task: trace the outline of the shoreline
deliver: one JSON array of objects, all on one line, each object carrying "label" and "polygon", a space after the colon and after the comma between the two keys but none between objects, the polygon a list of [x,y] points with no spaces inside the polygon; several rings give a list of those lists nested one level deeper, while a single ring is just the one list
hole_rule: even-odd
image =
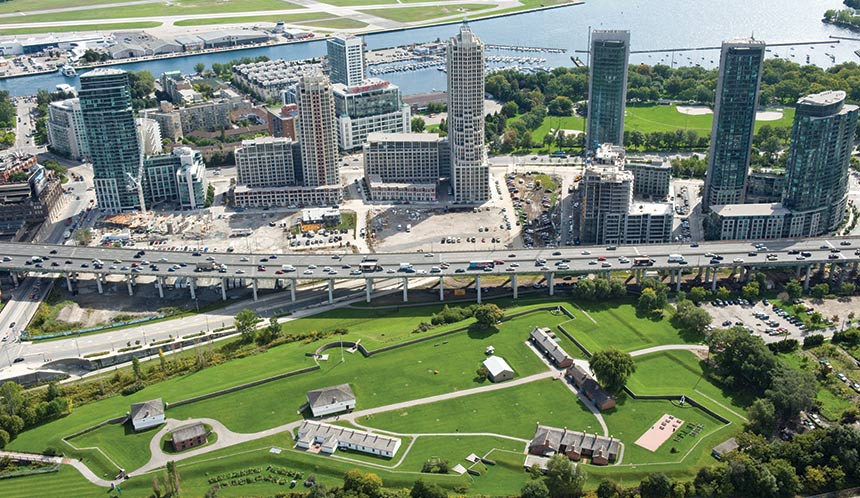
[{"label": "shoreline", "polygon": [[[88,70],[103,67],[142,63],[159,60],[201,56],[211,54],[233,52],[263,48],[307,43],[325,40],[329,35],[297,40],[281,40],[258,44],[227,47],[189,52],[180,52],[139,57],[128,59],[110,60],[98,63],[73,66],[76,70]],[[475,22],[524,14],[539,11],[577,6],[586,4],[586,0],[573,0],[562,4],[536,7],[519,11],[487,15],[470,21]],[[385,29],[357,31],[353,34],[364,36],[368,35],[392,33],[424,28],[460,24],[462,19],[418,25]],[[0,75],[0,80],[15,79],[57,73],[57,69],[7,75]],[[391,49],[395,47],[382,47],[377,50]]]}]

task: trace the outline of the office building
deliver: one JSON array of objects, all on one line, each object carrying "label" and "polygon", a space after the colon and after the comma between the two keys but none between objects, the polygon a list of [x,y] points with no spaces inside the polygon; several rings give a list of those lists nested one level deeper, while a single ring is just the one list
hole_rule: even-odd
[{"label": "office building", "polygon": [[48,143],[52,152],[77,160],[84,160],[89,156],[86,135],[79,97],[50,103],[48,110],[48,118],[47,123]]},{"label": "office building", "polygon": [[363,147],[365,166],[364,170],[371,200],[382,201],[432,202],[436,200],[436,186],[440,176],[440,164],[449,150],[442,145],[446,142],[436,134],[395,133],[391,134],[375,133],[368,136],[367,144]]},{"label": "office building", "polygon": [[710,240],[765,240],[782,238],[789,226],[791,215],[790,211],[778,203],[762,203],[760,204],[742,204],[716,205],[712,206],[709,214],[708,223],[705,223],[706,238]]},{"label": "office building", "polygon": [[336,34],[327,39],[327,53],[330,70],[330,79],[333,84],[342,84],[348,86],[359,85],[364,79],[364,50],[362,38],[349,34]]},{"label": "office building", "polygon": [[791,210],[794,216],[804,215],[805,223],[801,236],[817,236],[836,229],[844,217],[848,199],[848,183],[849,165],[858,117],[858,106],[845,104],[846,93],[842,91],[828,91],[802,97],[797,103],[786,167],[786,178],[782,202],[784,207]]},{"label": "office building", "polygon": [[206,170],[201,153],[188,147],[177,147],[169,154],[163,154],[146,157],[144,161],[144,195],[148,207],[164,203],[177,205],[182,209],[199,209],[205,207],[206,193],[208,185],[206,177]]},{"label": "office building", "polygon": [[411,128],[411,112],[408,105],[403,104],[399,88],[395,85],[377,78],[368,78],[353,87],[338,83],[332,85],[337,119],[338,144],[341,151],[352,151],[362,147],[370,133],[408,133]]},{"label": "office building", "polygon": [[490,199],[489,182],[489,172],[484,141],[485,116],[484,109],[485,82],[484,77],[485,60],[483,43],[471,30],[467,23],[461,25],[459,33],[451,38],[447,44],[448,130],[451,155],[451,179],[454,203],[482,203]]},{"label": "office building", "polygon": [[596,30],[591,33],[587,129],[587,149],[594,150],[601,144],[608,143],[616,145],[623,145],[624,127],[624,116],[626,101],[628,63],[630,48],[630,32],[621,30]]},{"label": "office building", "polygon": [[669,195],[670,188],[671,168],[671,163],[658,156],[650,156],[646,157],[628,157],[625,163],[624,168],[632,173],[634,177],[634,186],[633,193],[635,197],[651,200],[666,200]]},{"label": "office building", "polygon": [[255,139],[242,141],[242,147],[235,151],[235,155],[237,170],[237,183],[251,187],[283,187],[296,185],[296,178],[293,157],[293,142],[287,138],[261,137]]},{"label": "office building", "polygon": [[136,128],[127,73],[122,70],[110,68],[98,68],[82,75],[80,79],[81,89],[79,93],[84,126],[86,130],[88,148],[93,165],[94,183],[98,207],[111,212],[140,208],[137,185],[141,154]]},{"label": "office building", "polygon": [[302,158],[304,184],[309,187],[317,187],[327,185],[339,185],[339,161],[335,113],[332,86],[327,77],[319,72],[311,72],[304,75],[297,86],[298,106],[298,124]]},{"label": "office building", "polygon": [[19,153],[12,153],[0,157],[0,239],[18,239],[19,231],[26,232],[22,228],[27,224],[36,224],[47,220],[51,222],[57,221],[64,205],[63,189],[58,178],[50,171],[41,166],[34,155]]},{"label": "office building", "polygon": [[723,42],[715,99],[714,116],[711,135],[708,166],[702,203],[703,212],[707,213],[711,206],[717,205],[738,204],[745,202],[745,190],[753,137],[757,103],[766,43],[752,39],[738,39]]}]

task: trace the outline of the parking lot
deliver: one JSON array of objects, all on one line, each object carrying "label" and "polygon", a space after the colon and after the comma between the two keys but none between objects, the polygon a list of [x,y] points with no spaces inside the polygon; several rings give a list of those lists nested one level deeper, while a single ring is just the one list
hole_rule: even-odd
[{"label": "parking lot", "polygon": [[737,299],[718,305],[719,301],[701,304],[703,308],[713,316],[712,326],[716,328],[726,328],[732,326],[741,326],[760,336],[767,343],[777,342],[787,338],[793,338],[802,343],[804,337],[813,333],[829,336],[833,334],[824,330],[808,331],[803,329],[803,324],[797,319],[763,301],[750,304],[744,300]]},{"label": "parking lot", "polygon": [[[507,189],[511,197],[516,217],[515,223],[523,227],[523,242],[526,247],[555,247],[559,240],[559,234],[557,233],[558,203],[561,199],[561,179],[555,176],[531,173],[523,174],[511,173],[505,177]],[[510,228],[510,219],[506,218],[506,222]],[[500,190],[497,179],[496,188]]]}]

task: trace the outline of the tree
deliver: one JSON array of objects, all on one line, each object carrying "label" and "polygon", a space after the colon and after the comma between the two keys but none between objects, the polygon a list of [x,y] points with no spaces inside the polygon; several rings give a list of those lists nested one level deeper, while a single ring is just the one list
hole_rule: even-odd
[{"label": "tree", "polygon": [[91,230],[85,228],[81,228],[75,230],[72,235],[73,240],[79,245],[85,246],[89,244],[93,238],[93,234]]},{"label": "tree", "polygon": [[195,71],[198,75],[202,74],[205,68],[205,64],[201,63],[197,63],[194,65],[194,69]]},{"label": "tree", "polygon": [[239,333],[243,342],[248,343],[253,342],[256,335],[256,325],[259,319],[257,315],[254,311],[247,309],[242,309],[234,318],[234,326]]},{"label": "tree", "polygon": [[637,309],[640,313],[647,314],[651,313],[657,306],[658,300],[657,293],[652,289],[646,288],[641,291],[637,304]]},{"label": "tree", "polygon": [[10,435],[6,430],[0,429],[0,449],[5,448],[6,446],[10,441]]},{"label": "tree", "polygon": [[641,481],[639,487],[641,498],[670,498],[673,482],[664,474],[659,472],[650,474]]},{"label": "tree", "polygon": [[573,112],[573,102],[568,97],[562,96],[558,96],[548,103],[548,114],[555,116],[570,116]]},{"label": "tree", "polygon": [[545,483],[541,480],[530,480],[521,488],[520,498],[550,498],[549,491]]},{"label": "tree", "polygon": [[724,286],[722,286],[717,289],[717,296],[716,294],[717,299],[722,300],[724,301],[729,299],[731,296],[731,291],[727,288]]},{"label": "tree", "polygon": [[742,294],[745,299],[753,301],[759,297],[760,293],[760,286],[758,282],[751,282],[742,287]]},{"label": "tree", "polygon": [[747,425],[748,429],[758,434],[766,435],[770,435],[773,431],[776,420],[774,404],[768,399],[760,398],[755,400],[747,410],[747,417],[749,421]]},{"label": "tree", "polygon": [[143,373],[141,370],[139,359],[135,356],[132,360],[132,366],[134,377],[138,380],[142,380],[144,377]]},{"label": "tree", "polygon": [[426,124],[424,120],[420,117],[413,117],[411,121],[411,131],[414,133],[420,133],[424,131]]},{"label": "tree", "polygon": [[376,473],[365,473],[357,469],[353,469],[346,472],[343,479],[343,490],[353,492],[359,496],[374,497],[378,496],[383,484],[382,480]]},{"label": "tree", "polygon": [[811,294],[814,298],[818,299],[822,299],[830,293],[830,289],[829,284],[825,283],[821,283],[814,286],[811,290]]},{"label": "tree", "polygon": [[690,300],[684,300],[676,303],[676,312],[673,317],[673,321],[677,327],[683,330],[697,334],[701,334],[705,332],[706,328],[711,322],[712,318],[708,312],[702,308],[695,306]]},{"label": "tree", "polygon": [[582,470],[582,466],[573,464],[564,454],[554,454],[547,463],[546,486],[551,498],[577,498],[581,496],[586,477]]},{"label": "tree", "polygon": [[790,498],[796,496],[800,491],[800,480],[794,468],[789,461],[782,459],[772,459],[766,463],[766,467],[770,474],[776,479],[778,492],[777,496],[781,498]]},{"label": "tree", "polygon": [[478,306],[475,310],[474,316],[479,326],[484,328],[497,324],[503,317],[504,313],[495,303],[489,303]]},{"label": "tree", "polygon": [[519,112],[519,107],[515,101],[509,101],[504,103],[501,109],[501,114],[507,118],[515,117]]},{"label": "tree", "polygon": [[483,382],[487,380],[490,374],[489,370],[483,365],[477,369],[476,372],[476,380],[479,382]]},{"label": "tree", "polygon": [[709,293],[705,288],[696,286],[691,289],[688,295],[689,299],[694,303],[698,304],[707,300]]},{"label": "tree", "polygon": [[611,346],[603,350],[596,352],[589,360],[589,364],[597,379],[606,390],[612,393],[616,393],[620,391],[624,385],[627,379],[635,370],[635,364],[632,357],[628,353],[621,351]]},{"label": "tree", "polygon": [[572,294],[575,299],[588,300],[594,299],[595,293],[595,284],[593,280],[583,278],[577,281],[572,288]]},{"label": "tree", "polygon": [[856,287],[854,283],[850,282],[844,282],[840,285],[840,289],[839,291],[841,295],[845,296],[849,296],[854,294]]},{"label": "tree", "polygon": [[710,355],[716,367],[716,371],[727,384],[750,389],[755,392],[761,392],[770,387],[772,374],[777,363],[775,356],[767,347],[760,337],[749,334],[745,329],[739,328],[717,329],[709,337],[709,347]]},{"label": "tree", "polygon": [[597,498],[620,498],[621,494],[623,490],[620,485],[613,481],[604,478],[600,482],[597,488],[596,492]]},{"label": "tree", "polygon": [[818,383],[812,373],[803,370],[779,366],[774,373],[771,388],[765,392],[766,398],[772,402],[776,414],[782,421],[787,421],[798,415],[801,410],[808,410],[814,406],[818,389]]},{"label": "tree", "polygon": [[791,302],[795,301],[801,296],[803,292],[803,288],[799,282],[795,280],[791,280],[784,286],[784,290],[788,296]]},{"label": "tree", "polygon": [[181,495],[180,476],[178,469],[177,469],[175,461],[170,460],[166,462],[167,480],[168,495],[172,497],[177,497]]},{"label": "tree", "polygon": [[447,492],[437,484],[433,483],[427,484],[421,479],[417,479],[413,485],[410,492],[410,498],[447,498]]}]

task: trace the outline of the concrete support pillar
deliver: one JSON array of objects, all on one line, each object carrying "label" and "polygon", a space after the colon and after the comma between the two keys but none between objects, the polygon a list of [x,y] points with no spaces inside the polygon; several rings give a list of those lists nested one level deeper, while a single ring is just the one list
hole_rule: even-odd
[{"label": "concrete support pillar", "polygon": [[516,299],[518,298],[518,275],[515,273],[511,275],[511,285],[513,292],[513,298]]},{"label": "concrete support pillar", "polygon": [[852,268],[852,272],[856,274],[858,271],[858,265],[860,265],[860,262],[856,261],[853,264]]},{"label": "concrete support pillar", "polygon": [[811,277],[812,267],[812,265],[807,266],[807,267],[803,285],[804,291],[808,291],[809,289]]},{"label": "concrete support pillar", "polygon": [[711,292],[716,291],[718,279],[718,270],[716,267],[713,272],[713,278],[711,282]]},{"label": "concrete support pillar", "polygon": [[162,299],[164,298],[163,283],[163,278],[161,277],[157,277],[156,282],[156,287],[159,293],[159,297]]},{"label": "concrete support pillar", "polygon": [[294,278],[290,280],[291,301],[295,302],[296,300],[296,293],[297,279]]},{"label": "concrete support pillar", "polygon": [[826,267],[826,263],[822,262],[823,263],[820,263],[818,272],[822,274],[825,272]]},{"label": "concrete support pillar", "polygon": [[221,282],[221,290],[222,300],[226,301],[227,299],[226,288],[227,290],[227,279],[222,277]]},{"label": "concrete support pillar", "polygon": [[71,293],[73,292],[72,284],[71,281],[69,273],[65,272],[67,273],[64,273],[65,279],[67,286],[68,291]]},{"label": "concrete support pillar", "polygon": [[333,296],[334,290],[334,279],[330,278],[328,282],[328,300],[329,304],[332,304],[334,300]]},{"label": "concrete support pillar", "polygon": [[482,295],[481,280],[480,275],[476,275],[475,278],[475,285],[477,293],[477,303],[480,304],[482,303]]},{"label": "concrete support pillar", "polygon": [[683,270],[679,268],[677,271],[676,280],[676,286],[675,291],[678,292],[682,289],[681,288],[682,276]]},{"label": "concrete support pillar", "polygon": [[554,295],[554,272],[548,272],[545,277],[547,281],[549,295],[552,296]]},{"label": "concrete support pillar", "polygon": [[99,294],[103,294],[102,277],[100,274],[96,274],[96,280],[98,292]]},{"label": "concrete support pillar", "polygon": [[371,294],[373,285],[372,283],[372,279],[368,278],[366,278],[365,287],[365,292],[366,302],[369,303],[371,302]]},{"label": "concrete support pillar", "polygon": [[828,278],[831,283],[834,279],[836,274],[837,269],[837,265],[835,262],[830,264],[830,269],[828,277]]},{"label": "concrete support pillar", "polygon": [[669,275],[669,285],[674,285],[675,281],[676,273],[674,269],[671,269]]},{"label": "concrete support pillar", "polygon": [[252,286],[253,300],[256,301],[258,300],[258,279],[254,278],[252,280]]},{"label": "concrete support pillar", "polygon": [[188,281],[191,298],[192,300],[196,300],[196,279],[194,278],[189,278],[189,283]]},{"label": "concrete support pillar", "polygon": [[440,277],[439,280],[439,299],[440,301],[444,301],[444,277]]},{"label": "concrete support pillar", "polygon": [[12,271],[11,274],[12,281],[15,287],[18,287],[19,283],[17,272]]},{"label": "concrete support pillar", "polygon": [[635,283],[638,287],[641,281],[642,271],[641,269],[635,269],[634,271],[634,275]]},{"label": "concrete support pillar", "polygon": [[408,278],[403,276],[402,281],[402,286],[403,302],[408,302]]},{"label": "concrete support pillar", "polygon": [[127,276],[126,279],[127,283],[127,287],[129,295],[129,296],[133,296],[133,291],[132,280],[131,276]]},{"label": "concrete support pillar", "polygon": [[796,277],[794,278],[800,278],[801,274],[802,268],[799,264],[796,268]]},{"label": "concrete support pillar", "polygon": [[841,285],[843,282],[845,274],[847,270],[847,265],[848,264],[844,263],[839,265],[839,275],[837,285]]},{"label": "concrete support pillar", "polygon": [[710,267],[705,267],[705,273],[704,277],[703,282],[707,283],[708,282],[710,278],[710,274],[711,270]]}]

